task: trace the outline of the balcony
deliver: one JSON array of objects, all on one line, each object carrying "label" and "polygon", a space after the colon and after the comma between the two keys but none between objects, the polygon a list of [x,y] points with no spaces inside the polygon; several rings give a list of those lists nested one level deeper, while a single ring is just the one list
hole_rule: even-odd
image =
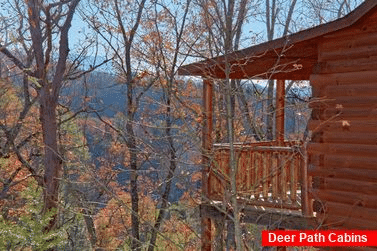
[{"label": "balcony", "polygon": [[[304,149],[299,142],[292,142],[284,141],[278,145],[276,142],[261,142],[245,144],[235,144],[235,150],[237,162],[237,173],[236,177],[237,191],[237,200],[244,205],[253,206],[258,206],[264,208],[295,210],[304,216],[312,216],[312,211],[309,205],[308,191],[310,182],[307,174],[306,155]],[[213,149],[213,157],[209,171],[208,178],[208,198],[213,201],[223,201],[230,193],[230,178],[229,161],[230,153],[229,144],[214,144]]]}]

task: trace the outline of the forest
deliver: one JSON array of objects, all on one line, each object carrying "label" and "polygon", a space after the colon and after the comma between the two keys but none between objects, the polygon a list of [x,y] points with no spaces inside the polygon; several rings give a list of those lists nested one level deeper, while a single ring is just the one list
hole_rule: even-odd
[{"label": "forest", "polygon": [[[217,56],[281,37],[343,17],[364,1],[360,0],[155,0],[2,0],[0,7],[0,250],[199,250],[201,232],[199,206],[202,199],[201,183],[202,79],[179,76],[176,72],[180,66]],[[274,81],[246,80],[217,81],[214,98],[214,113],[216,118],[214,143],[267,141],[272,139],[274,119]],[[286,138],[304,140],[308,137],[306,124],[311,112],[308,106],[311,91],[307,82],[291,81],[286,84]],[[261,225],[242,225],[236,237],[228,235],[223,246],[228,250],[261,250]],[[230,115],[235,125],[230,132],[226,122]]]}]

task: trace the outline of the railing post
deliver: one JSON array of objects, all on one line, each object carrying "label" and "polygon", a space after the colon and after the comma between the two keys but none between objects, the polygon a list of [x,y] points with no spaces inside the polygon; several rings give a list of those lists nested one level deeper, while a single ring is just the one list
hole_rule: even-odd
[{"label": "railing post", "polygon": [[300,154],[302,154],[301,159],[301,190],[302,210],[303,216],[308,217],[314,216],[313,215],[313,210],[310,195],[309,197],[310,182],[311,184],[310,179],[307,172],[307,161],[306,144],[302,145],[300,151],[301,149]]},{"label": "railing post", "polygon": [[276,135],[276,141],[279,146],[282,146],[284,143],[285,120],[285,80],[279,80],[277,81],[276,94],[276,131],[275,129]]},{"label": "railing post", "polygon": [[[202,141],[202,203],[207,203],[210,196],[210,188],[209,179],[211,160],[211,153],[213,142],[212,143],[213,120],[213,81],[209,79],[203,79],[203,118]],[[212,238],[211,219],[209,218],[207,213],[202,211],[201,214],[202,236],[202,250],[204,251],[211,250]],[[205,207],[201,207],[203,211]]]}]

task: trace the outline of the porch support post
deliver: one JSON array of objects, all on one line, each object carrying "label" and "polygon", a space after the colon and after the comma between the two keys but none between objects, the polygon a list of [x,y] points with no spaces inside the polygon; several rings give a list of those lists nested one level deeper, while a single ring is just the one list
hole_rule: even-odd
[{"label": "porch support post", "polygon": [[[213,143],[212,139],[213,125],[213,80],[205,78],[203,81],[203,118],[202,141],[202,203],[208,203],[208,199],[210,195],[209,176],[211,161],[211,152]],[[212,238],[211,220],[206,212],[202,212],[204,207],[202,207],[201,211],[202,241],[202,250],[204,251],[211,250]]]},{"label": "porch support post", "polygon": [[280,146],[284,145],[284,141],[285,123],[285,80],[277,80],[276,95],[276,128],[275,133],[276,131],[276,139],[277,145],[281,145]]},{"label": "porch support post", "polygon": [[302,159],[301,162],[301,188],[302,212],[304,217],[311,217],[313,216],[313,212],[312,201],[309,191],[311,187],[311,178],[308,174],[307,166],[308,167],[307,159],[306,142],[301,148]]}]

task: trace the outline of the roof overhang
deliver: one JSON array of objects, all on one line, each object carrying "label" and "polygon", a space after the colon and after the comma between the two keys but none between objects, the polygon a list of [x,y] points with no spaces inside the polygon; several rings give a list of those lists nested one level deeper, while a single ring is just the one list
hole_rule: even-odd
[{"label": "roof overhang", "polygon": [[226,70],[226,62],[229,62],[229,78],[234,79],[278,79],[301,80],[308,80],[315,69],[318,59],[318,46],[319,42],[324,36],[347,28],[357,24],[369,16],[369,14],[377,10],[377,1],[373,0],[367,0],[353,11],[343,18],[293,34],[288,36],[233,52],[229,54],[186,65],[179,68],[177,73],[180,75],[203,76],[201,77],[223,79],[227,77]]}]

